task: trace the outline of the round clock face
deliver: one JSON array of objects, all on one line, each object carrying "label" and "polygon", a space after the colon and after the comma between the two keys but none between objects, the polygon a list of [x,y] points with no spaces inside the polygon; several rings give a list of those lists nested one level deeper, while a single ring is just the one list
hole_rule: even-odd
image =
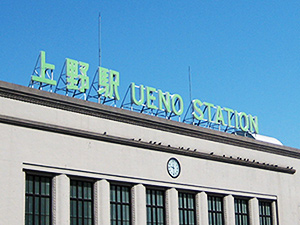
[{"label": "round clock face", "polygon": [[177,178],[179,176],[180,172],[180,165],[177,159],[173,158],[169,159],[169,160],[167,164],[167,168],[169,175],[173,178]]}]

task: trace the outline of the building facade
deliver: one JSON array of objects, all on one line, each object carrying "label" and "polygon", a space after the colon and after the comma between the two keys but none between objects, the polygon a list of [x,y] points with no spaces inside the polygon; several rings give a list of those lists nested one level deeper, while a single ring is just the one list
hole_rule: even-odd
[{"label": "building facade", "polygon": [[47,224],[64,225],[83,224],[104,225],[108,224],[141,225],[224,225],[291,225],[300,224],[300,196],[299,192],[300,180],[297,169],[300,168],[300,150],[284,146],[276,145],[200,127],[73,98],[4,82],[0,82],[0,135],[1,144],[0,171],[1,175],[0,218],[1,224]]}]

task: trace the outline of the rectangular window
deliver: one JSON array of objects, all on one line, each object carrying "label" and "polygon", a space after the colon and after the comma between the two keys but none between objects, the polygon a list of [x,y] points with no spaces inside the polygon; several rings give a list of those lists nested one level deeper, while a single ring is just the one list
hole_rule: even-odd
[{"label": "rectangular window", "polygon": [[214,196],[208,196],[208,209],[209,221],[209,225],[222,225],[224,224],[223,217],[223,199],[222,197]]},{"label": "rectangular window", "polygon": [[179,192],[178,196],[179,204],[179,224],[182,225],[192,225],[196,224],[196,217],[195,200],[195,196],[194,194],[186,193]]},{"label": "rectangular window", "polygon": [[272,213],[271,206],[273,204],[269,201],[259,201],[259,211],[260,225],[272,225]]},{"label": "rectangular window", "polygon": [[51,225],[51,177],[40,176],[36,175],[30,175],[26,174],[26,178],[25,201],[25,225]]},{"label": "rectangular window", "polygon": [[248,200],[244,199],[235,198],[234,200],[235,212],[235,224],[238,225],[248,225],[249,223],[249,215],[248,204]]},{"label": "rectangular window", "polygon": [[111,225],[130,225],[131,219],[130,189],[131,188],[127,186],[115,185],[110,185],[110,198],[111,218]]},{"label": "rectangular window", "polygon": [[164,225],[165,223],[164,210],[165,212],[164,205],[164,191],[152,189],[147,189],[146,192],[146,197],[147,217],[147,225]]},{"label": "rectangular window", "polygon": [[71,220],[70,224],[73,225],[92,225],[93,223],[93,184],[92,182],[88,182],[75,180],[71,180],[70,183],[70,220]]}]

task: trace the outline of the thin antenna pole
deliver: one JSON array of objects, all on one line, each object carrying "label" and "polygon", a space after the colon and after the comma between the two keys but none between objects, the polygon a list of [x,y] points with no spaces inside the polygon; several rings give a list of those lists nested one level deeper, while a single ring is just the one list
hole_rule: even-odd
[{"label": "thin antenna pole", "polygon": [[[99,65],[98,65],[100,68],[101,64],[101,14],[99,11],[98,20],[98,49],[99,53],[98,51],[99,57]],[[98,83],[97,91],[98,89],[99,88],[100,88],[99,78],[100,74],[99,75],[100,71],[98,70]],[[97,93],[98,97],[97,101],[98,99],[98,103],[102,102],[101,101],[101,97],[99,93],[98,94],[98,90]],[[96,74],[95,75],[96,77]]]},{"label": "thin antenna pole", "polygon": [[192,101],[192,92],[191,77],[191,73],[190,66],[188,67],[189,79],[189,90],[190,104]]},{"label": "thin antenna pole", "polygon": [[101,15],[99,12],[98,21],[98,41],[99,57],[99,68],[101,65]]}]

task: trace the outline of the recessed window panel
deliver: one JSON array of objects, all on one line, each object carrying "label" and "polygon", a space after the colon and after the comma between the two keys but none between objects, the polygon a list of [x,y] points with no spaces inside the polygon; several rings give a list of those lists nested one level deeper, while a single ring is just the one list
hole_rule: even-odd
[{"label": "recessed window panel", "polygon": [[209,225],[222,225],[224,224],[223,213],[223,198],[218,196],[210,196],[209,194],[208,199],[208,211],[209,221]]},{"label": "recessed window panel", "polygon": [[147,189],[146,192],[146,198],[147,218],[147,225],[164,225],[165,223],[165,216],[164,197],[164,191],[152,189]]},{"label": "recessed window panel", "polygon": [[190,193],[186,193],[180,192],[178,193],[179,207],[179,224],[182,225],[192,225],[196,224],[196,216],[195,199],[195,195]]},{"label": "recessed window panel", "polygon": [[130,187],[126,186],[110,184],[110,199],[111,221],[111,225],[130,225],[131,219],[131,213],[130,192]]},{"label": "recessed window panel", "polygon": [[70,185],[70,224],[73,225],[93,225],[93,197],[92,199],[93,193],[93,184],[92,182],[88,182],[76,180],[71,180]]},{"label": "recessed window panel", "polygon": [[35,175],[26,174],[25,200],[25,225],[51,225],[51,177],[47,177]]},{"label": "recessed window panel", "polygon": [[273,224],[272,217],[272,202],[268,201],[264,201],[263,200],[259,201],[259,211],[260,225],[271,225]]},{"label": "recessed window panel", "polygon": [[235,198],[234,202],[235,212],[235,224],[238,225],[249,225],[249,215],[248,204],[248,200],[244,199]]}]

